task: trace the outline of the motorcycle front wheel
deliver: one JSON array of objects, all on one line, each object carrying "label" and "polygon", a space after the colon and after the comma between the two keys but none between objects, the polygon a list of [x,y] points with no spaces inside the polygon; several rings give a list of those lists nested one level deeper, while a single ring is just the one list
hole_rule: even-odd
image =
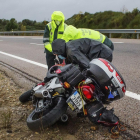
[{"label": "motorcycle front wheel", "polygon": [[38,113],[34,110],[32,112],[28,117],[27,120],[27,126],[28,126],[30,130],[35,131],[41,131],[48,127],[49,126],[53,125],[53,124],[59,120],[61,116],[65,113],[67,109],[67,105],[66,100],[62,97],[55,97],[57,98],[53,99],[53,106],[45,109],[45,110],[42,111],[44,112]]},{"label": "motorcycle front wheel", "polygon": [[32,96],[32,90],[33,89],[29,90],[21,95],[19,98],[19,100],[21,103],[25,103],[29,101],[31,96]]}]

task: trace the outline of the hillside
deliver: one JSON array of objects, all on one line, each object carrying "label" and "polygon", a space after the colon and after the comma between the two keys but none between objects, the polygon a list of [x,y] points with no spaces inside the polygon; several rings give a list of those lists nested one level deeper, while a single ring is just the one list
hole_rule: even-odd
[{"label": "hillside", "polygon": [[[126,11],[118,12],[110,11],[98,12],[94,14],[93,14],[86,12],[85,13],[79,12],[79,13],[74,15],[70,18],[65,21],[68,25],[73,25],[78,28],[82,28],[99,29],[140,29],[140,11],[136,8],[131,12]],[[44,30],[46,25],[49,22],[47,21],[38,22],[27,19],[22,20],[22,22],[17,22],[16,19],[12,18],[10,20],[2,19],[0,19],[0,31],[13,31],[11,30],[18,31],[23,31],[40,30]],[[136,35],[134,34],[113,34],[113,36],[111,37],[136,38]]]}]

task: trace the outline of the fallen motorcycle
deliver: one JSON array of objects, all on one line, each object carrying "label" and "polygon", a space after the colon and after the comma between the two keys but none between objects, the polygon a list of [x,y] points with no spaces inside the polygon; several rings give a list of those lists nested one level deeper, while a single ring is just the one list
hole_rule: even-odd
[{"label": "fallen motorcycle", "polygon": [[30,90],[22,94],[18,99],[22,102],[26,102],[30,98],[32,98],[32,101],[35,108],[32,112],[27,119],[27,125],[31,130],[35,131],[39,131],[43,128],[45,128],[57,122],[60,118],[63,122],[67,121],[68,117],[66,114],[67,108],[70,107],[74,111],[78,112],[83,112],[84,115],[88,117],[91,122],[96,123],[100,123],[112,126],[118,124],[118,119],[114,117],[111,122],[102,120],[104,116],[104,110],[103,103],[107,102],[111,102],[119,99],[124,97],[126,90],[126,86],[125,82],[123,78],[119,72],[111,63],[104,59],[100,58],[94,59],[90,62],[90,68],[86,70],[82,71],[76,66],[72,64],[69,64],[62,67],[58,66],[54,66],[50,68],[47,74],[47,78],[50,79],[47,83],[42,83],[38,84]]}]

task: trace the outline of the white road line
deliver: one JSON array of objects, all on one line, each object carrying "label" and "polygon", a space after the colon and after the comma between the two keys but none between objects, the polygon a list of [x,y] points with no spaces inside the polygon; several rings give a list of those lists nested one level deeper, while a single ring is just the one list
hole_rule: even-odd
[{"label": "white road line", "polygon": [[39,39],[43,40],[43,38],[31,38],[34,39]]},{"label": "white road line", "polygon": [[43,45],[45,44],[41,44],[33,43],[29,43],[32,45]]},{"label": "white road line", "polygon": [[0,37],[1,38],[14,38],[16,39],[19,38],[17,39],[24,38],[26,37],[11,37],[5,36],[7,37],[1,36]]},{"label": "white road line", "polygon": [[137,94],[129,91],[126,91],[125,95],[132,98],[139,100],[140,100],[140,95]]},{"label": "white road line", "polygon": [[45,45],[43,44],[35,44],[38,45]]},{"label": "white road line", "polygon": [[123,42],[112,42],[115,43],[125,43]]},{"label": "white road line", "polygon": [[[23,58],[17,56],[7,53],[0,51],[0,54],[6,55],[20,60],[33,64],[44,68],[48,68],[48,66],[34,61]],[[129,91],[126,91],[125,95],[129,97],[133,98],[137,100],[140,100],[140,95],[137,94]]]},{"label": "white road line", "polygon": [[14,58],[27,62],[33,64],[44,68],[48,68],[48,66],[34,61],[23,58],[17,56],[7,53],[0,51],[0,53]]},{"label": "white road line", "polygon": [[33,45],[37,43],[31,43],[29,44],[33,44]]}]

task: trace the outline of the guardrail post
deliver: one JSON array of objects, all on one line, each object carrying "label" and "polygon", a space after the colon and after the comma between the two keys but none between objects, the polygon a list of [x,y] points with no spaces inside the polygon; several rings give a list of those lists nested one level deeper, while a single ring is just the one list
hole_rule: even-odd
[{"label": "guardrail post", "polygon": [[111,38],[111,33],[109,33],[109,38]]},{"label": "guardrail post", "polygon": [[137,39],[139,39],[139,34],[137,32]]}]

